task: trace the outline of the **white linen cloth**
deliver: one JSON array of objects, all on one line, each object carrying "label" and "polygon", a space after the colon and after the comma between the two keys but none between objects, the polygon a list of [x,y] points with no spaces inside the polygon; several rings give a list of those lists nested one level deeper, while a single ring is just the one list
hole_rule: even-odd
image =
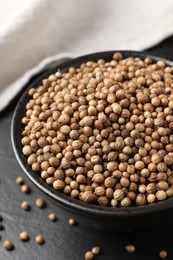
[{"label": "white linen cloth", "polygon": [[173,0],[164,1],[160,0],[147,0],[143,1],[135,0],[111,0],[107,1],[103,0],[15,0],[0,0],[0,111],[6,106],[33,74],[41,70],[49,61],[60,60],[64,57],[75,57],[84,54],[99,51],[125,49],[141,50],[149,47],[159,42],[173,33]]}]

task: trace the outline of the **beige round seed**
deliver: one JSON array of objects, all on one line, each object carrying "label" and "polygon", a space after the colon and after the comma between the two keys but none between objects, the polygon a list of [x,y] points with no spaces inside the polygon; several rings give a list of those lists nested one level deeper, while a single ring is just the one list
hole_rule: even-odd
[{"label": "beige round seed", "polygon": [[116,162],[110,162],[107,164],[107,168],[108,170],[113,172],[114,171],[117,169],[117,165]]},{"label": "beige round seed", "polygon": [[146,198],[145,194],[139,194],[141,193],[137,194],[136,199],[136,204],[138,205],[142,205],[146,204]]},{"label": "beige round seed", "polygon": [[85,260],[92,260],[94,256],[92,252],[91,251],[87,251],[85,254]]},{"label": "beige round seed", "polygon": [[7,250],[12,250],[14,247],[11,241],[7,240],[3,241],[3,247]]},{"label": "beige round seed", "polygon": [[32,149],[29,145],[25,145],[22,150],[23,154],[27,156],[31,154],[32,153]]},{"label": "beige round seed", "polygon": [[156,200],[156,195],[154,194],[148,194],[147,198],[147,202],[150,204],[155,202]]},{"label": "beige round seed", "polygon": [[39,235],[36,235],[35,240],[36,243],[41,245],[42,244],[44,243],[44,239],[43,236]]},{"label": "beige round seed", "polygon": [[75,225],[76,223],[76,221],[72,218],[69,219],[69,224],[71,225]]},{"label": "beige round seed", "polygon": [[25,184],[23,186],[22,184],[21,191],[25,193],[30,193],[30,191],[31,191],[29,186]]},{"label": "beige round seed", "polygon": [[29,236],[27,232],[24,231],[19,234],[19,239],[22,241],[27,241],[29,238]]},{"label": "beige round seed", "polygon": [[131,201],[128,197],[124,197],[126,198],[122,199],[120,205],[123,207],[129,207],[131,205]]},{"label": "beige round seed", "polygon": [[123,199],[124,197],[124,193],[121,189],[117,189],[117,191],[116,189],[113,195],[115,200],[118,201]]},{"label": "beige round seed", "polygon": [[165,200],[167,196],[166,192],[162,190],[160,190],[156,192],[156,196],[157,200]]},{"label": "beige round seed", "polygon": [[81,195],[81,199],[82,201],[90,203],[91,202],[95,199],[94,198],[92,191],[87,191],[83,192],[83,194]]},{"label": "beige round seed", "polygon": [[98,196],[103,196],[105,193],[105,188],[100,186],[99,186],[95,188],[94,194]]},{"label": "beige round seed", "polygon": [[44,208],[46,206],[46,202],[44,198],[40,197],[41,198],[37,198],[35,202],[36,206],[40,208]]},{"label": "beige round seed", "polygon": [[135,251],[135,246],[130,244],[128,245],[126,245],[125,248],[128,253],[134,253]]},{"label": "beige round seed", "polygon": [[116,52],[113,56],[113,59],[117,61],[120,61],[123,57],[121,53],[120,52]]},{"label": "beige round seed", "polygon": [[21,208],[27,211],[30,210],[30,203],[29,205],[28,201],[23,201],[21,204]]},{"label": "beige round seed", "polygon": [[112,108],[114,112],[114,113],[119,114],[121,113],[122,109],[122,108],[119,104],[115,102],[115,103],[112,104]]},{"label": "beige round seed", "polygon": [[167,182],[165,181],[159,181],[156,186],[159,190],[163,190],[166,191],[167,190],[169,186]]},{"label": "beige round seed", "polygon": [[80,125],[84,127],[85,126],[91,126],[93,122],[92,118],[90,116],[86,116],[80,121]]},{"label": "beige round seed", "polygon": [[55,213],[51,213],[48,215],[48,219],[53,222],[57,221],[57,219],[58,219],[56,214]]},{"label": "beige round seed", "polygon": [[168,254],[167,255],[167,251],[163,250],[162,249],[159,253],[160,258],[162,259],[166,259]]},{"label": "beige round seed", "polygon": [[93,182],[99,184],[103,183],[104,179],[104,177],[101,173],[97,173],[93,176],[92,180]]},{"label": "beige round seed", "polygon": [[65,183],[61,180],[57,180],[53,182],[53,185],[54,189],[58,190],[62,190],[65,186]]},{"label": "beige round seed", "polygon": [[24,183],[24,179],[21,177],[17,177],[16,179],[16,183],[20,185],[22,185]]},{"label": "beige round seed", "polygon": [[111,201],[111,205],[112,207],[116,207],[118,203],[117,200],[113,199]]},{"label": "beige round seed", "polygon": [[98,246],[96,246],[92,248],[92,253],[95,255],[99,254],[101,250],[102,249]]},{"label": "beige round seed", "polygon": [[161,162],[161,161],[163,157],[161,154],[157,153],[156,153],[152,155],[151,159],[153,163],[157,163]]},{"label": "beige round seed", "polygon": [[166,193],[168,197],[172,197],[173,195],[173,188],[168,188],[166,191]]}]

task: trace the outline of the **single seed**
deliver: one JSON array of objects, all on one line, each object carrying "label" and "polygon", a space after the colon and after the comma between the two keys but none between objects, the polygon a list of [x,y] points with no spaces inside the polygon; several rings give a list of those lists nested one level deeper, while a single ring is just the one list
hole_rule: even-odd
[{"label": "single seed", "polygon": [[27,211],[31,210],[30,209],[30,206],[28,202],[27,201],[23,201],[21,204],[21,208]]},{"label": "single seed", "polygon": [[41,245],[42,244],[44,243],[44,239],[43,236],[39,235],[36,235],[35,240],[36,243]]},{"label": "single seed", "polygon": [[163,250],[162,249],[159,253],[160,258],[162,259],[166,259],[168,254],[167,255],[167,251]]},{"label": "single seed", "polygon": [[148,203],[151,204],[149,203],[154,203],[156,200],[156,195],[154,194],[148,194],[147,199]]},{"label": "single seed", "polygon": [[31,191],[29,186],[25,184],[23,186],[22,184],[21,191],[25,193],[30,193],[30,191]]},{"label": "single seed", "polygon": [[65,183],[61,180],[57,180],[53,182],[53,187],[57,190],[61,190],[65,187]]},{"label": "single seed", "polygon": [[72,218],[69,219],[69,224],[71,225],[75,225],[76,223],[76,221]]},{"label": "single seed", "polygon": [[156,192],[156,196],[157,200],[165,200],[167,196],[166,192],[162,190],[160,190]]},{"label": "single seed", "polygon": [[135,246],[133,245],[126,245],[125,248],[128,253],[134,253],[135,251]]},{"label": "single seed", "polygon": [[7,240],[6,239],[3,243],[3,247],[7,250],[12,250],[14,247],[11,241]]},{"label": "single seed", "polygon": [[41,198],[37,198],[35,202],[36,206],[40,208],[44,208],[46,206],[46,202],[44,198],[40,197]]},{"label": "single seed", "polygon": [[117,200],[118,201],[123,199],[124,197],[124,192],[122,191],[123,190],[117,189],[114,193],[113,195],[115,200]]},{"label": "single seed", "polygon": [[55,213],[51,213],[48,215],[48,219],[53,222],[57,221],[58,218],[57,217]]},{"label": "single seed", "polygon": [[19,239],[22,241],[27,241],[29,238],[29,236],[27,232],[24,231],[19,234]]},{"label": "single seed", "polygon": [[20,185],[22,185],[24,183],[24,179],[21,177],[17,177],[16,179],[16,183]]},{"label": "single seed", "polygon": [[92,248],[92,253],[95,255],[99,254],[101,250],[102,249],[98,246],[96,246]]},{"label": "single seed", "polygon": [[92,252],[91,251],[87,251],[85,254],[85,260],[92,260],[94,256]]}]

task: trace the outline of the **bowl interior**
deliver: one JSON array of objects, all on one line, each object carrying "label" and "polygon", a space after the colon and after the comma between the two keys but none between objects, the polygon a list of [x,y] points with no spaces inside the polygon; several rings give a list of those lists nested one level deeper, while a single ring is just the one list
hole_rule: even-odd
[{"label": "bowl interior", "polygon": [[[31,168],[27,163],[27,158],[22,154],[21,134],[23,127],[21,120],[25,113],[26,109],[26,104],[29,100],[28,89],[31,88],[37,88],[41,83],[43,79],[47,78],[50,74],[54,73],[58,70],[65,72],[68,68],[73,66],[78,67],[83,63],[89,61],[96,61],[101,58],[105,59],[107,61],[111,60],[113,55],[116,51],[111,51],[105,52],[91,54],[87,55],[68,61],[63,64],[56,67],[48,71],[40,77],[33,82],[25,91],[18,102],[13,115],[11,127],[11,136],[13,149],[16,157],[21,167],[25,173],[29,178],[36,186],[50,197],[60,204],[69,208],[80,211],[84,213],[88,213],[101,216],[119,216],[124,217],[136,215],[148,214],[165,210],[171,208],[173,205],[173,197],[161,202],[157,202],[153,204],[140,206],[134,206],[127,208],[117,208],[105,207],[97,205],[85,203],[66,195],[59,191],[55,190],[50,186],[41,178],[39,173],[33,172]],[[161,57],[145,52],[125,51],[121,51],[124,58],[132,56],[133,57],[138,57],[142,58],[149,57],[155,62],[159,60],[164,60],[167,65],[173,66],[172,62]]]}]

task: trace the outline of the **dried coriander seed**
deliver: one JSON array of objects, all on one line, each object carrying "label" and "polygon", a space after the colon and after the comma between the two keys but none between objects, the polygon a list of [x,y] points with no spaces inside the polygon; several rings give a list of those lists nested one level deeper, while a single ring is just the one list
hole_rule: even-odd
[{"label": "dried coriander seed", "polygon": [[167,251],[163,250],[162,249],[159,253],[160,258],[162,259],[166,259],[167,257]]},{"label": "dried coriander seed", "polygon": [[95,255],[99,254],[101,250],[102,249],[98,246],[96,246],[92,248],[92,253]]},{"label": "dried coriander seed", "polygon": [[22,184],[21,191],[25,193],[30,193],[30,191],[31,191],[29,186],[25,184],[23,186]]},{"label": "dried coriander seed", "polygon": [[85,260],[92,260],[94,256],[92,252],[91,251],[87,251],[85,254]]},{"label": "dried coriander seed", "polygon": [[159,201],[162,200],[166,199],[167,195],[165,191],[164,190],[160,190],[156,192],[156,197]]},{"label": "dried coriander seed", "polygon": [[7,240],[4,240],[3,242],[3,246],[7,251],[8,249],[8,251],[13,249],[14,247],[11,241]]},{"label": "dried coriander seed", "polygon": [[24,183],[24,179],[21,177],[17,177],[16,179],[16,183],[20,185],[22,185]]},{"label": "dried coriander seed", "polygon": [[44,239],[43,236],[39,235],[36,235],[35,240],[36,243],[40,245],[44,243]]},{"label": "dried coriander seed", "polygon": [[24,231],[19,234],[19,238],[21,241],[25,241],[29,240],[29,236],[27,232]]},{"label": "dried coriander seed", "polygon": [[71,225],[75,225],[76,223],[76,221],[72,218],[69,219],[69,224]]},{"label": "dried coriander seed", "polygon": [[31,210],[30,209],[30,203],[29,205],[28,201],[23,201],[21,204],[21,208],[27,211]]},{"label": "dried coriander seed", "polygon": [[131,244],[127,245],[126,244],[125,248],[128,253],[134,253],[135,251],[135,246],[133,245],[129,245]]},{"label": "dried coriander seed", "polygon": [[50,213],[48,216],[48,218],[49,220],[54,222],[58,220],[56,219],[58,219],[56,214],[54,213]]},{"label": "dried coriander seed", "polygon": [[65,186],[65,183],[61,180],[55,180],[53,183],[53,185],[54,189],[58,190],[62,190]]},{"label": "dried coriander seed", "polygon": [[40,197],[41,198],[37,198],[35,202],[36,206],[40,208],[44,208],[46,206],[46,202],[44,198]]}]

